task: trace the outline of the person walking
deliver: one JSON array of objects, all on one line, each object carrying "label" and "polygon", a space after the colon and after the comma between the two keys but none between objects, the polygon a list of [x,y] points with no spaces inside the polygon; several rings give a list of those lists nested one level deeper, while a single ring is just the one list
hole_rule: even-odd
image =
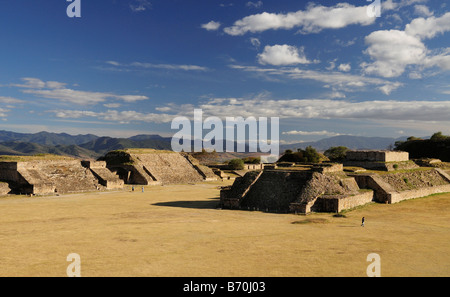
[{"label": "person walking", "polygon": [[144,187],[142,187],[142,192],[144,192]]},{"label": "person walking", "polygon": [[365,223],[365,219],[366,218],[362,217],[362,222],[361,226],[364,227]]}]

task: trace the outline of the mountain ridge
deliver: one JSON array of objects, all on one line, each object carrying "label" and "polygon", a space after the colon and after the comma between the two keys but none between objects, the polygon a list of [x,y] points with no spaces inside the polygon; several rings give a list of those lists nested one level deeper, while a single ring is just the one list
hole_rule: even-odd
[{"label": "mountain ridge", "polygon": [[[36,133],[22,133],[0,130],[0,155],[21,155],[52,154],[63,155],[81,158],[97,159],[109,151],[130,148],[148,148],[166,150],[171,150],[172,137],[165,137],[155,134],[141,134],[126,138],[117,138],[105,136],[100,137],[92,134],[86,134],[72,135],[65,133],[55,133],[43,131]],[[406,137],[397,138],[381,137],[371,137],[343,135],[321,139],[317,141],[280,145],[280,153],[283,153],[286,149],[290,149],[294,150],[311,146],[320,152],[334,146],[345,146],[351,149],[386,149],[390,146],[394,145],[395,141],[402,140],[406,140]]]}]

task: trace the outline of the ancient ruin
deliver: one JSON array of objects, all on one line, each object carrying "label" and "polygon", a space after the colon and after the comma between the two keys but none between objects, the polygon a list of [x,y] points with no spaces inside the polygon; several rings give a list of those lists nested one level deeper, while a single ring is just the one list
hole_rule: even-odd
[{"label": "ancient ruin", "polygon": [[[220,205],[224,208],[300,213],[321,212],[338,212],[371,202],[392,203],[437,193],[450,192],[450,175],[441,168],[441,162],[430,160],[422,164],[434,165],[434,167],[421,167],[407,158],[409,153],[385,151],[350,151],[344,164],[329,163],[311,164],[282,163],[258,165],[246,168],[231,186],[225,187],[220,191]],[[203,165],[189,154],[149,149],[129,149],[109,152],[99,161],[86,161],[60,156],[46,155],[29,157],[21,156],[0,156],[0,196],[10,193],[41,195],[115,189],[122,189],[124,184],[155,185],[194,183],[231,178],[219,169],[212,169]],[[347,167],[349,163],[353,166],[359,165],[360,167]]]},{"label": "ancient ruin", "polygon": [[342,164],[331,164],[327,163],[309,166],[292,164],[288,167],[267,166],[262,170],[248,172],[245,176],[236,179],[233,185],[222,189],[221,194],[221,204],[223,208],[302,213],[317,212],[338,212],[371,202],[394,203],[407,199],[422,197],[437,193],[450,192],[450,176],[443,170],[439,168],[428,168],[420,167],[408,159],[408,153],[402,152],[380,151],[351,151],[343,165],[359,166],[367,168],[346,173]]},{"label": "ancient ruin", "polygon": [[276,169],[268,169],[261,171],[250,171],[243,177],[237,178],[233,185],[221,191],[221,204],[223,208],[259,210],[278,212],[308,213],[312,211],[327,211],[334,212],[371,202],[373,198],[373,192],[369,190],[361,190],[353,177],[349,177],[343,172],[341,163],[323,166],[315,166],[308,169],[302,168]]},{"label": "ancient ruin", "polygon": [[121,188],[124,184],[117,177],[104,170],[106,165],[98,161],[95,166],[85,167],[80,160],[67,157],[52,156],[46,155],[47,156],[27,157],[11,157],[0,159],[0,180],[7,183],[12,193],[21,194],[40,194],[63,193],[90,191],[101,189]]},{"label": "ancient ruin", "polygon": [[51,155],[33,156],[6,156],[0,157],[0,196],[8,193],[41,195],[59,193],[67,193],[100,190],[122,189],[124,184],[157,185],[183,183],[193,183],[218,179],[217,175],[209,168],[200,164],[197,160],[188,154],[182,154],[174,152],[148,149],[127,149],[129,150],[113,151],[106,154],[103,160],[93,161],[94,160],[83,161],[67,157]]},{"label": "ancient ruin", "polygon": [[413,161],[409,160],[409,152],[393,151],[383,151],[363,150],[361,151],[348,151],[346,154],[346,158],[343,162],[344,166],[353,166],[362,167],[368,169],[390,171],[401,169],[411,169],[419,167]]},{"label": "ancient ruin", "polygon": [[5,195],[9,193],[10,193],[11,190],[8,184],[9,183],[1,182],[0,183],[0,195]]},{"label": "ancient ruin", "polygon": [[382,203],[395,203],[403,200],[417,198],[427,196],[432,194],[450,192],[450,176],[440,168],[420,168],[418,169],[398,172],[386,173],[365,173],[349,174],[354,177],[360,187],[373,189],[375,193],[374,201]]},{"label": "ancient ruin", "polygon": [[195,159],[188,155],[175,152],[149,149],[129,149],[109,152],[103,158],[107,165],[107,168],[119,176],[126,184],[153,185],[173,184],[188,183],[193,183],[217,179],[217,177],[211,169],[205,166],[200,165]]}]

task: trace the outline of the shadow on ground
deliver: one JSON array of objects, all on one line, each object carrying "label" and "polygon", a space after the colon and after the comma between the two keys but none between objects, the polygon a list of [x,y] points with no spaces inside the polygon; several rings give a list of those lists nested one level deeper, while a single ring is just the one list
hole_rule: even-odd
[{"label": "shadow on ground", "polygon": [[220,198],[209,198],[208,200],[194,201],[181,201],[163,202],[151,204],[157,206],[178,207],[184,208],[205,209],[214,209],[218,208]]}]

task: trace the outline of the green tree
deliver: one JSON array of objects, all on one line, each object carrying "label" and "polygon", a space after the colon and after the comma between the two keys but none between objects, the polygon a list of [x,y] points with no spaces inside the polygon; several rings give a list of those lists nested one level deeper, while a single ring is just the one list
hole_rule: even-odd
[{"label": "green tree", "polygon": [[302,151],[300,151],[296,152],[286,153],[282,156],[280,158],[277,162],[305,162],[305,159]]},{"label": "green tree", "polygon": [[324,152],[324,155],[330,159],[330,161],[341,161],[345,159],[348,148],[344,146],[339,146],[335,147],[331,147]]},{"label": "green tree", "polygon": [[244,163],[249,164],[260,164],[261,162],[261,158],[259,157],[245,157],[247,158],[243,158]]},{"label": "green tree", "polygon": [[311,146],[308,146],[305,150],[303,154],[306,162],[318,163],[320,160],[320,156],[317,152],[316,149]]},{"label": "green tree", "polygon": [[241,159],[233,159],[228,162],[228,164],[230,169],[235,170],[240,170],[244,169],[244,161]]},{"label": "green tree", "polygon": [[407,142],[408,141],[423,140],[421,138],[413,136],[411,136],[407,138]]},{"label": "green tree", "polygon": [[435,141],[439,141],[444,140],[448,138],[449,138],[449,136],[443,135],[442,132],[438,132],[434,133],[431,137],[430,140]]}]

